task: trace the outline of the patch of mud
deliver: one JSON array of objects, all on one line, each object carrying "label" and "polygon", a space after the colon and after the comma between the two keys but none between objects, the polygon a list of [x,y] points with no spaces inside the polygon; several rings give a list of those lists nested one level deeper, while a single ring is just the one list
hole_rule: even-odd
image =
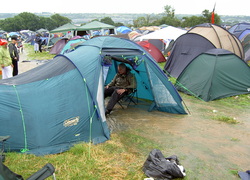
[{"label": "patch of mud", "polygon": [[[109,117],[112,121],[112,133],[127,130],[139,130],[137,131],[140,135],[157,142],[166,148],[161,150],[167,153],[164,154],[170,155],[174,154],[181,157],[181,162],[187,170],[191,171],[189,179],[237,179],[239,178],[235,175],[229,172],[236,169],[237,170],[245,171],[249,169],[250,140],[250,109],[230,109],[230,107],[216,106],[216,109],[211,102],[203,102],[199,100],[185,99],[186,104],[192,114],[186,115],[171,114],[157,111],[148,112],[149,104],[143,104],[129,106],[127,109],[122,109],[118,106],[115,106],[114,110]],[[237,124],[230,124],[212,119],[217,114],[223,114],[231,117],[235,117],[239,123]]]}]

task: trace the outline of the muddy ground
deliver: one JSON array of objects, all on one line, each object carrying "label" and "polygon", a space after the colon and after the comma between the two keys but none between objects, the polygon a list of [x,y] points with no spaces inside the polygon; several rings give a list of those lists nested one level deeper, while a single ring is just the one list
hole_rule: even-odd
[{"label": "muddy ground", "polygon": [[[113,133],[125,130],[135,130],[138,134],[155,141],[161,144],[165,148],[161,149],[165,156],[176,155],[188,173],[185,179],[212,180],[227,180],[240,179],[237,175],[237,171],[245,171],[250,169],[250,97],[248,107],[244,109],[226,107],[215,102],[206,102],[181,94],[187,107],[190,112],[188,115],[180,115],[165,113],[157,111],[147,112],[149,104],[140,101],[138,105],[131,105],[127,108],[123,109],[117,104],[114,109],[107,119],[107,121]],[[22,54],[19,63],[19,72],[21,73],[43,64],[36,61],[24,62],[26,58],[26,54]],[[212,119],[216,114],[223,115],[234,118],[240,123],[236,124],[230,124]]]}]

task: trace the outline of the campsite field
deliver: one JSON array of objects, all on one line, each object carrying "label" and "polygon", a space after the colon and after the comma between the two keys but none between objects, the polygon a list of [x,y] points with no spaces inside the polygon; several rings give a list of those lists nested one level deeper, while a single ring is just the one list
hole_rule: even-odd
[{"label": "campsite field", "polygon": [[[56,176],[58,180],[84,180],[82,179],[95,180],[101,179],[110,180],[142,180],[146,177],[142,171],[142,167],[150,151],[156,148],[161,150],[166,157],[175,154],[179,158],[180,162],[186,170],[187,176],[183,179],[190,180],[230,180],[239,179],[236,172],[249,170],[250,160],[249,161],[250,147],[250,94],[237,96],[209,102],[204,102],[191,96],[180,93],[190,114],[186,115],[178,115],[165,113],[156,111],[151,112],[147,112],[148,104],[141,101],[138,105],[132,105],[123,110],[118,105],[107,119],[108,124],[111,130],[111,139],[105,143],[94,145],[87,143],[81,143],[72,148],[68,151],[60,154],[43,156],[26,155],[19,153],[7,153],[6,161],[5,163],[10,169],[26,178],[38,170],[48,162],[52,163],[56,169]],[[40,54],[35,54],[27,49],[28,57],[23,55],[19,63],[20,71],[22,72],[41,64],[30,62],[21,63],[22,60],[29,59],[32,55],[32,59],[49,59],[52,57],[43,53],[44,58],[39,58]]]}]

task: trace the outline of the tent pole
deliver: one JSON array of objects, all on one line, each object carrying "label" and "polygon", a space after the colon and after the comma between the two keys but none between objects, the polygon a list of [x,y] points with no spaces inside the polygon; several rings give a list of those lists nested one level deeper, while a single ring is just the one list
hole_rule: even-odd
[{"label": "tent pole", "polygon": [[188,114],[192,115],[191,114],[191,113],[188,107],[183,99],[182,100],[182,101],[184,105],[188,112]]}]

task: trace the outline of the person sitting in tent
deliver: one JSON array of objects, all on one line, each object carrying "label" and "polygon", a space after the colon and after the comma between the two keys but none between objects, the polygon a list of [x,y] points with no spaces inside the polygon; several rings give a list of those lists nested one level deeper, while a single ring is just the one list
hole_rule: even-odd
[{"label": "person sitting in tent", "polygon": [[118,65],[118,72],[110,83],[105,87],[104,94],[104,98],[105,98],[109,96],[111,97],[108,103],[106,108],[105,115],[110,114],[110,113],[115,105],[120,99],[126,95],[130,94],[136,87],[136,80],[134,74],[131,73],[129,68],[123,63],[122,63]]}]

